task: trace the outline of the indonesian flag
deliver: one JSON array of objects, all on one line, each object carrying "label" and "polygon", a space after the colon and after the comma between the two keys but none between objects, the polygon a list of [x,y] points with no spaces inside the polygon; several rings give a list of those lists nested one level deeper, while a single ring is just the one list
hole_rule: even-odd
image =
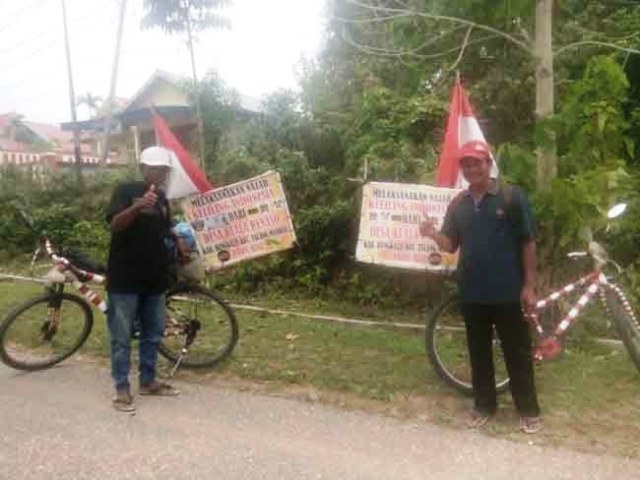
[{"label": "indonesian flag", "polygon": [[[487,144],[486,140],[472,109],[470,102],[458,78],[454,86],[451,99],[449,115],[445,136],[444,145],[439,160],[436,179],[437,186],[453,188],[467,188],[468,184],[464,179],[458,162],[458,150],[466,143],[472,141],[479,141]],[[494,159],[490,174],[491,178],[498,178],[499,171]]]},{"label": "indonesian flag", "polygon": [[171,131],[164,119],[153,109],[151,109],[152,118],[158,144],[172,152],[172,165],[171,172],[167,189],[167,198],[172,199],[184,197],[196,193],[203,193],[213,189],[204,172],[202,172],[191,158],[188,152]]}]

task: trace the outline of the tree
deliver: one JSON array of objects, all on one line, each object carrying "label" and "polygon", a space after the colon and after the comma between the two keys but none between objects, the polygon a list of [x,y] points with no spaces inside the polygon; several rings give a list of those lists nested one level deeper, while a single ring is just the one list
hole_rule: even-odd
[{"label": "tree", "polygon": [[[342,39],[363,53],[399,61],[410,67],[426,62],[433,62],[432,77],[436,82],[446,72],[461,68],[463,57],[471,55],[477,58],[504,57],[506,51],[535,71],[535,119],[545,134],[545,140],[538,145],[538,186],[544,189],[556,175],[557,167],[554,138],[547,121],[555,111],[554,93],[557,85],[554,67],[559,57],[571,52],[606,48],[634,54],[640,53],[635,47],[637,43],[638,11],[632,6],[590,5],[597,2],[576,0],[559,3],[548,0],[506,0],[502,2],[483,0],[469,0],[450,2],[431,0],[335,0],[333,4]],[[619,31],[620,21],[624,17],[629,27],[624,36],[608,37],[602,28],[585,28],[585,13],[592,14],[591,20],[610,29]],[[561,27],[554,28],[553,19],[558,18]],[[592,15],[596,9],[600,15]]]},{"label": "tree", "polygon": [[198,134],[199,154],[201,165],[205,164],[205,152],[204,129],[196,68],[193,42],[195,33],[208,28],[224,28],[229,26],[228,20],[212,11],[230,4],[230,0],[145,0],[144,5],[146,13],[142,21],[143,28],[159,27],[168,33],[187,33],[187,43],[190,55],[198,125]]},{"label": "tree", "polygon": [[96,116],[103,102],[102,98],[89,92],[84,93],[86,94],[78,96],[77,104],[78,106],[83,105],[87,106],[88,109],[92,118]]}]

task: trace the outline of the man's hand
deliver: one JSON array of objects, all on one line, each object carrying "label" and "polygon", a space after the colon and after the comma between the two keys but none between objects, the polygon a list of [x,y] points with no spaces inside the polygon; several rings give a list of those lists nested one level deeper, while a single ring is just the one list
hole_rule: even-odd
[{"label": "man's hand", "polygon": [[521,304],[524,312],[527,314],[533,313],[535,309],[536,301],[535,292],[533,286],[525,285],[522,290],[521,295]]},{"label": "man's hand", "polygon": [[436,228],[436,220],[424,214],[424,220],[420,224],[419,228],[420,234],[424,237],[434,238],[438,232]]},{"label": "man's hand", "polygon": [[190,251],[188,246],[186,242],[183,238],[176,236],[175,238],[178,251],[179,258],[182,264],[188,263],[190,259]]},{"label": "man's hand", "polygon": [[155,192],[156,188],[152,183],[148,190],[143,197],[137,198],[134,200],[133,204],[137,211],[140,211],[146,208],[150,208],[156,205],[158,197]]}]

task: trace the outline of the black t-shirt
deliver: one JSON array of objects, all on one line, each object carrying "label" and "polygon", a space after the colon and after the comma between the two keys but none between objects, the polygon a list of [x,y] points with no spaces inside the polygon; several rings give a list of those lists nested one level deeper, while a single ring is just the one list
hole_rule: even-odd
[{"label": "black t-shirt", "polygon": [[[158,191],[158,203],[154,207],[142,210],[135,218],[132,224],[124,230],[112,234],[108,262],[108,279],[107,290],[112,292],[129,293],[146,293],[153,294],[162,293],[166,288],[167,272],[170,262],[170,253],[164,241],[170,236],[170,215],[169,204],[164,194]],[[107,211],[106,219],[109,224],[113,217],[131,206],[135,198],[142,197],[148,188],[143,182],[122,183],[116,188]]]}]

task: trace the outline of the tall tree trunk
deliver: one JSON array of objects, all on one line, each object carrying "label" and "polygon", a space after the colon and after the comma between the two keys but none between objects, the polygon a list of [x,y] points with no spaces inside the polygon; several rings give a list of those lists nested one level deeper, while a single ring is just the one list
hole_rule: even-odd
[{"label": "tall tree trunk", "polygon": [[205,167],[205,152],[204,127],[201,106],[201,102],[199,85],[197,77],[191,25],[189,14],[190,14],[188,3],[187,5],[186,10],[186,22],[188,37],[188,46],[190,54],[193,80],[193,85],[195,96],[197,122],[198,144],[198,164],[204,171]]},{"label": "tall tree trunk", "polygon": [[73,130],[74,150],[75,167],[77,179],[78,188],[82,188],[81,155],[81,150],[79,132],[76,125],[77,120],[75,94],[73,81],[69,42],[66,9],[65,0],[61,0],[63,19],[65,48],[69,88],[71,115],[74,126]]},{"label": "tall tree trunk", "polygon": [[116,84],[117,78],[120,53],[120,48],[122,37],[126,6],[126,0],[121,0],[121,4],[119,20],[112,72],[109,95],[107,101],[107,112],[102,142],[102,150],[100,162],[101,167],[105,167],[108,159],[110,149],[109,145],[111,125],[113,117]]},{"label": "tall tree trunk", "polygon": [[[536,61],[536,121],[542,122],[554,114],[554,84],[553,61],[552,38],[553,0],[536,0],[536,37],[535,41]],[[537,179],[538,189],[549,189],[551,180],[557,175],[557,157],[555,137],[554,133],[548,126],[544,136],[544,142],[538,146],[537,159]]]}]

